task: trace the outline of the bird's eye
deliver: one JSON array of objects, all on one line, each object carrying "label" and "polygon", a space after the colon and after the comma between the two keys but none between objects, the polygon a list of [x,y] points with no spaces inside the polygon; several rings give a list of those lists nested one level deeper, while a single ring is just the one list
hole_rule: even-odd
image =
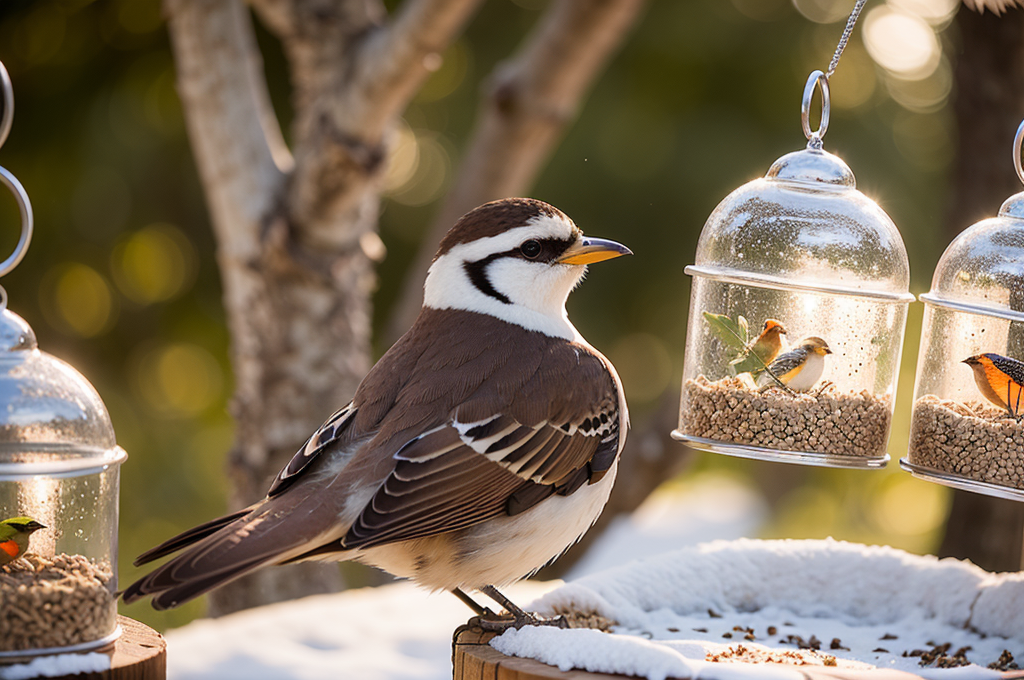
[{"label": "bird's eye", "polygon": [[524,257],[528,259],[535,259],[540,255],[542,248],[539,242],[533,239],[526,241],[520,246],[519,250]]}]

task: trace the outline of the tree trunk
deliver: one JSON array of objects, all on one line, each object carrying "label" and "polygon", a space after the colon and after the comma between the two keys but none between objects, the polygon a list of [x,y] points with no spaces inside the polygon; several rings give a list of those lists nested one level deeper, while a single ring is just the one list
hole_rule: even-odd
[{"label": "tree trunk", "polygon": [[[238,427],[229,462],[233,510],[261,500],[274,476],[322,421],[349,400],[370,365],[370,295],[374,286],[373,260],[384,252],[376,233],[380,183],[390,135],[403,109],[428,74],[431,58],[448,45],[480,0],[405,0],[390,23],[381,3],[365,0],[260,0],[255,6],[282,42],[292,70],[295,108],[294,159],[285,147],[269,101],[248,8],[238,0],[168,0],[165,5],[177,68],[179,89],[217,240],[236,385],[232,409]],[[216,591],[211,597],[211,613],[221,614],[247,607],[341,588],[338,565],[313,563],[262,570]]]},{"label": "tree trunk", "polygon": [[[994,215],[1004,199],[1022,190],[1010,160],[1011,141],[1024,111],[1024,10],[1010,8],[1001,17],[990,13],[979,14],[962,6],[956,18],[961,46],[955,71],[954,105],[958,142],[951,185],[951,201],[947,213],[947,234],[950,239],[978,220]],[[954,495],[939,555],[966,558],[983,568],[995,571],[1015,571],[1021,568],[1024,527],[1024,504],[957,490]],[[1011,345],[1021,341],[1011,337]]]}]

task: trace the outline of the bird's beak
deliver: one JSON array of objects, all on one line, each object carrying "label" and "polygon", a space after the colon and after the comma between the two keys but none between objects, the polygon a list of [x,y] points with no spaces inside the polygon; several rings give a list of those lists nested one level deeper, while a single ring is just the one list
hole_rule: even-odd
[{"label": "bird's beak", "polygon": [[33,531],[47,528],[46,526],[36,521],[32,521],[27,526]]},{"label": "bird's beak", "polygon": [[589,237],[584,237],[564,252],[556,261],[563,264],[578,265],[584,265],[633,254],[631,250],[625,246],[611,240]]}]

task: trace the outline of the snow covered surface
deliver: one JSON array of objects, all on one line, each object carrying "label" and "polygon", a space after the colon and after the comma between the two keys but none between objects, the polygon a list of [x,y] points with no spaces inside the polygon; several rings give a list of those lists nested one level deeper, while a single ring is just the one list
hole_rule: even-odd
[{"label": "snow covered surface", "polygon": [[[168,677],[172,680],[292,679],[313,680],[349,677],[364,680],[449,680],[451,676],[451,637],[456,627],[466,621],[472,612],[447,592],[431,595],[411,585],[402,583],[371,589],[351,591],[259,608],[213,620],[201,620],[166,633],[168,648]],[[573,569],[574,577],[638,558],[716,538],[735,538],[756,530],[765,513],[757,494],[727,476],[704,474],[686,484],[685,493],[657,493],[630,517],[617,520]],[[522,605],[560,584],[526,582],[509,589],[508,596]]]},{"label": "snow covered surface", "polygon": [[[998,675],[985,667],[1007,650],[1019,661],[1024,660],[1024,574],[992,575],[966,562],[915,556],[888,547],[871,547],[834,541],[763,541],[741,540],[715,542],[670,553],[584,577],[549,593],[533,605],[534,610],[551,614],[562,611],[594,613],[618,623],[612,635],[594,631],[539,628],[508,631],[490,644],[505,654],[533,658],[559,667],[628,674],[658,680],[671,676],[719,680],[740,677],[799,677],[798,670],[745,664],[709,664],[704,661],[706,653],[734,653],[739,644],[753,652],[792,652],[815,638],[820,644],[820,652],[797,652],[819,663],[824,655],[834,656],[841,665],[898,669],[936,678],[989,678]],[[957,669],[922,668],[920,655],[946,643],[948,658],[964,647],[966,658],[978,665]]]},{"label": "snow covered surface", "polygon": [[39,657],[28,663],[6,666],[0,666],[0,680],[26,680],[30,678],[63,676],[80,673],[100,672],[108,670],[112,664],[109,655],[98,653],[88,654],[64,654]]},{"label": "snow covered surface", "polygon": [[[304,680],[348,678],[363,680],[451,680],[451,638],[454,630],[473,614],[464,604],[448,593],[431,594],[406,582],[351,591],[335,595],[316,596],[241,612],[216,619],[201,620],[167,633],[168,653],[168,677],[172,680],[256,680],[266,678],[277,680]],[[516,602],[526,603],[559,584],[525,582],[508,589],[507,595]]]}]

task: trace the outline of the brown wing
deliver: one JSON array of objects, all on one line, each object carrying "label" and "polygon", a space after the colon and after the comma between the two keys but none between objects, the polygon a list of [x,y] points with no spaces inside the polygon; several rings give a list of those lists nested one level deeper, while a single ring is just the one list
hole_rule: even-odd
[{"label": "brown wing", "polygon": [[601,411],[598,403],[576,418],[560,424],[545,421],[529,428],[507,415],[498,415],[486,421],[466,424],[455,421],[411,441],[398,452],[395,470],[385,481],[341,542],[344,549],[363,548],[466,528],[497,516],[519,514],[554,494],[570,495],[585,483],[598,481],[613,464],[619,448],[619,422],[615,408]]}]

